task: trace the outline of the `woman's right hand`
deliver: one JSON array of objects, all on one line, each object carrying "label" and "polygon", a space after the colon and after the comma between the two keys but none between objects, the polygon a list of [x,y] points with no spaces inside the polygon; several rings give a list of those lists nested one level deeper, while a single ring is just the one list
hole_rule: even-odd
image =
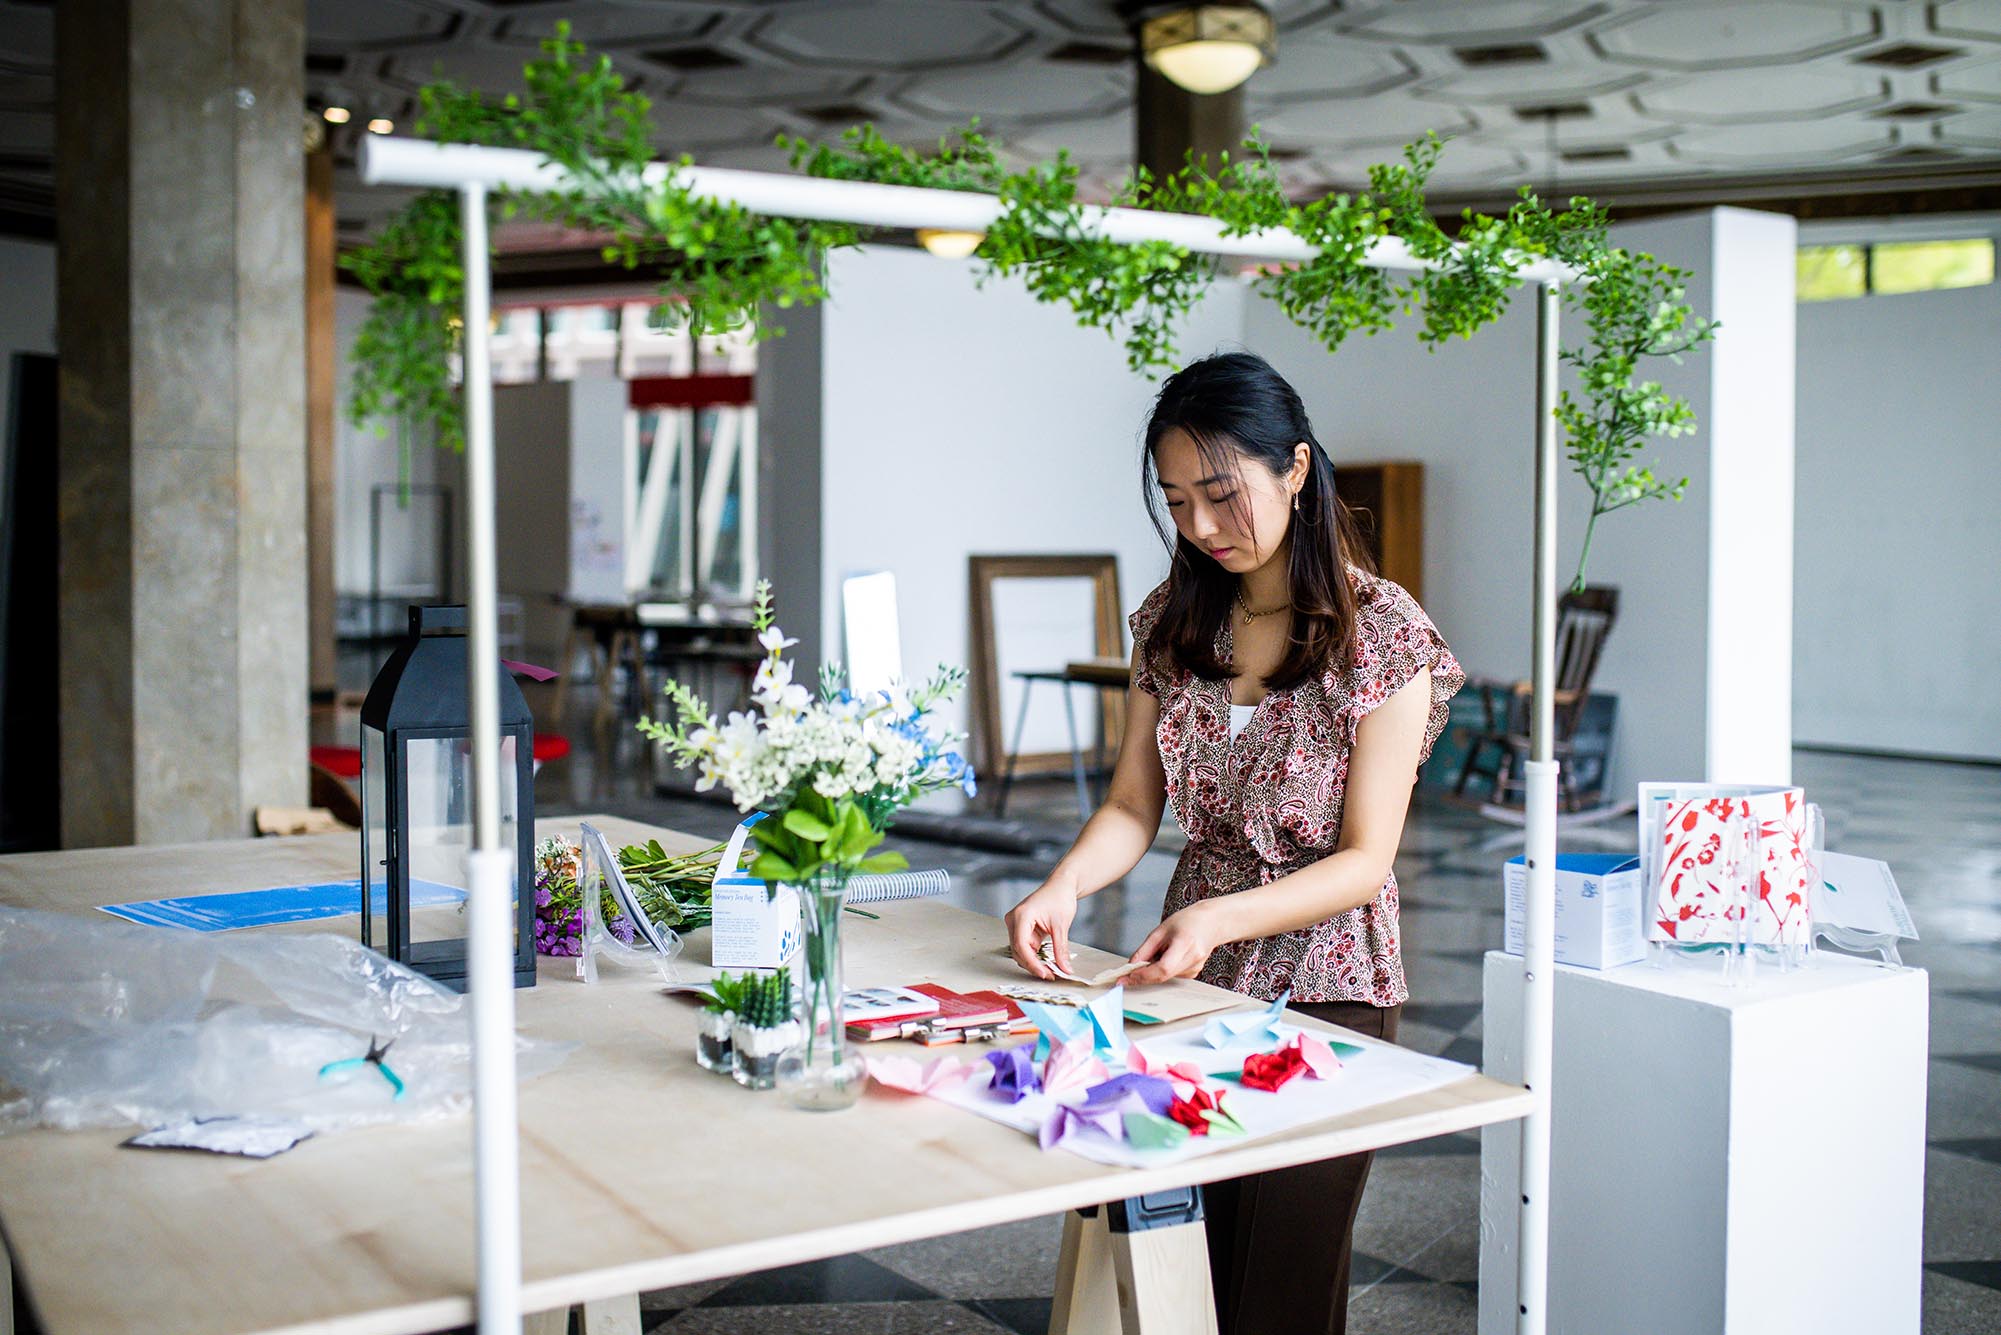
[{"label": "woman's right hand", "polygon": [[1076,914],[1078,895],[1069,885],[1052,878],[1026,897],[1005,915],[1011,953],[1021,966],[1038,979],[1055,982],[1057,976],[1038,955],[1038,947],[1045,941],[1052,943],[1052,952],[1057,966],[1066,972],[1072,971],[1068,950],[1068,932]]}]

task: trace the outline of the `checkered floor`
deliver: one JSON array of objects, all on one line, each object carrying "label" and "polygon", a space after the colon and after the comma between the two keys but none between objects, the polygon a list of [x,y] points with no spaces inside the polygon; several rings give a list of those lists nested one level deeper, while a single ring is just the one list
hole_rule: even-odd
[{"label": "checkered floor", "polygon": [[[1925,939],[1905,951],[1905,961],[1931,971],[1932,1003],[1924,1306],[1926,1335],[2001,1331],[2001,769],[1800,753],[1794,776],[1828,812],[1831,846],[1891,862]],[[642,1300],[648,1332],[1018,1332],[1039,1335],[1046,1329],[1061,1220],[1051,1218],[647,1295]],[[1369,1335],[1469,1335],[1476,1330],[1478,1138],[1463,1134],[1405,1146],[1379,1156],[1357,1223],[1350,1329]],[[1400,1042],[1474,1064],[1480,1060],[1480,960],[1501,937],[1497,868],[1520,835],[1435,804],[1414,813],[1399,860],[1407,966],[1414,1000],[1405,1010]],[[1170,833],[1124,883],[1086,901],[1077,937],[1124,954],[1156,921],[1178,842]],[[925,843],[910,850],[918,863],[951,868],[957,902],[998,915],[1038,883],[1049,859],[980,853]],[[715,808],[618,796],[600,774],[573,793],[573,804],[670,824],[715,825]],[[1019,813],[1060,836],[1073,799],[1067,785],[1025,786]]]}]

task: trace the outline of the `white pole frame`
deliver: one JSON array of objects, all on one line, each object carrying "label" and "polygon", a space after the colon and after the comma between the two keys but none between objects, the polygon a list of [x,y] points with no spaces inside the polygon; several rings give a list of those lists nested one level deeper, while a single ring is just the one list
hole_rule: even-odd
[{"label": "white pole frame", "polygon": [[[573,186],[563,169],[534,152],[365,135],[357,164],[364,184],[456,189],[461,192],[465,275],[464,375],[467,416],[469,644],[475,815],[469,973],[473,1013],[479,1331],[484,1335],[520,1330],[520,1232],[511,942],[504,896],[509,873],[499,831],[498,665],[494,579],[492,389],[489,349],[490,269],[485,212],[488,191],[555,192]],[[1582,280],[1576,271],[1554,260],[1536,260],[1518,272],[1538,293],[1531,756],[1526,777],[1525,858],[1528,872],[1524,968],[1523,1081],[1535,1101],[1521,1128],[1517,1335],[1543,1335],[1546,1327],[1550,1077],[1552,1052],[1556,779],[1552,729],[1555,620],[1558,326],[1560,284]],[[984,231],[1002,214],[1001,201],[984,194],[657,163],[644,172],[649,183],[675,176],[693,192],[763,214],[890,227]],[[1294,234],[1278,230],[1231,238],[1214,218],[1126,209],[1092,208],[1084,220],[1099,236],[1124,243],[1163,239],[1208,254],[1279,260],[1311,259],[1316,250]],[[1393,237],[1375,242],[1363,264],[1392,271],[1430,268]]]}]

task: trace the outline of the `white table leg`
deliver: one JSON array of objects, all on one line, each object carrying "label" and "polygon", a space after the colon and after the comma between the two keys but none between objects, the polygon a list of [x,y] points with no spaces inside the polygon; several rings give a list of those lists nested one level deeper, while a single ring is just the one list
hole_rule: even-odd
[{"label": "white table leg", "polygon": [[1062,691],[1070,742],[1073,777],[1077,793],[1080,821],[1088,821],[1092,813],[1091,795],[1085,777],[1083,757],[1071,689],[1071,682],[1059,682]]},{"label": "white table leg", "polygon": [[641,1335],[641,1320],[638,1294],[634,1293],[616,1298],[592,1301],[582,1305],[580,1327],[581,1335]]},{"label": "white table leg", "polygon": [[1030,693],[1033,685],[1033,679],[1022,679],[1022,694],[1014,730],[1014,739],[1012,749],[1007,749],[1004,740],[1003,773],[995,812],[996,816],[1004,816],[1007,802],[1010,795],[1025,728]]}]

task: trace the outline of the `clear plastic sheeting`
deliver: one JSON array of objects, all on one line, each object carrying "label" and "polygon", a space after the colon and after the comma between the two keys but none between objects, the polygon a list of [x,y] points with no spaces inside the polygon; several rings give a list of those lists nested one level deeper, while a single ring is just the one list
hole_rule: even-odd
[{"label": "clear plastic sheeting", "polygon": [[[139,926],[108,919],[0,907],[0,1129],[154,1126],[203,1117],[290,1119],[319,1131],[454,1115],[471,1106],[471,1030],[464,998],[348,938],[331,934],[215,935]],[[517,1058],[523,1079],[558,1067],[571,1045],[521,1040]],[[363,1059],[373,1047],[404,1087],[401,1095],[381,1070]]]}]

